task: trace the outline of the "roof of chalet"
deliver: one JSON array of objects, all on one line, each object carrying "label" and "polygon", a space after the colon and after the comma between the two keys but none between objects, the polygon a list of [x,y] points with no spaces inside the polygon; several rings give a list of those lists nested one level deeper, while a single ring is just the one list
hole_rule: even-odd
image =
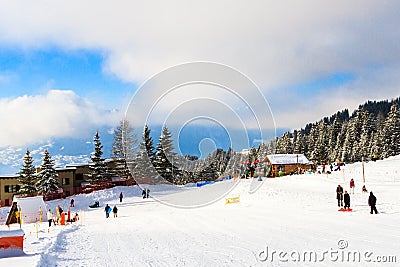
[{"label": "roof of chalet", "polygon": [[270,162],[272,164],[312,164],[312,162],[307,159],[304,154],[273,154],[271,155],[267,155],[266,157]]}]

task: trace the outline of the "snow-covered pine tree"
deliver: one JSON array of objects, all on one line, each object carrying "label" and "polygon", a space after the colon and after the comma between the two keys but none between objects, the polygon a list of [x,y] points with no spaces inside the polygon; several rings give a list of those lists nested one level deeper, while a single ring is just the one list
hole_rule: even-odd
[{"label": "snow-covered pine tree", "polygon": [[384,127],[385,129],[385,121],[386,119],[383,113],[384,112],[379,112],[376,119],[376,132],[374,133],[372,146],[372,153],[376,153],[378,156],[378,158],[382,158],[382,151],[384,146],[385,140]]},{"label": "snow-covered pine tree", "polygon": [[345,121],[342,125],[342,127],[337,137],[336,144],[335,149],[334,147],[334,152],[333,156],[334,160],[343,160],[342,156],[344,149],[344,144],[345,142],[348,125],[348,121]]},{"label": "snow-covered pine tree", "polygon": [[46,148],[45,150],[42,159],[41,168],[40,166],[41,171],[37,174],[38,179],[36,183],[36,187],[38,191],[38,193],[43,194],[45,194],[56,191],[59,187],[58,178],[57,180],[58,175],[54,167],[54,162],[51,158],[50,154]]},{"label": "snow-covered pine tree", "polygon": [[137,139],[133,128],[127,120],[121,120],[118,127],[114,131],[114,139],[112,147],[112,157],[115,166],[113,170],[114,175],[126,178],[132,177],[131,173],[129,168],[134,169],[134,160],[136,156],[136,151],[135,146]]},{"label": "snow-covered pine tree", "polygon": [[289,154],[293,153],[293,146],[290,133],[289,132],[285,132],[281,138],[278,138],[277,144],[276,147],[276,153],[279,154]]},{"label": "snow-covered pine tree", "polygon": [[384,136],[384,144],[382,152],[382,155],[384,158],[400,154],[400,110],[397,102],[393,102],[393,103],[386,119],[383,132]]},{"label": "snow-covered pine tree", "polygon": [[167,127],[165,125],[162,130],[161,136],[159,138],[159,142],[156,148],[156,163],[155,167],[158,173],[162,177],[167,181],[175,184],[180,182],[180,171],[176,165],[177,160],[176,157],[176,153],[172,150],[174,149],[172,140],[172,136]]},{"label": "snow-covered pine tree", "polygon": [[322,163],[320,164],[325,164],[327,161],[328,152],[327,149],[328,144],[327,131],[327,125],[325,121],[321,120],[318,124],[316,129],[317,133],[317,137],[315,143],[314,149],[311,155],[311,159],[315,162]]},{"label": "snow-covered pine tree", "polygon": [[314,154],[315,143],[317,142],[318,136],[318,124],[316,123],[309,124],[309,129],[310,133],[307,137],[307,146],[306,157],[310,159],[312,159],[312,158]]},{"label": "snow-covered pine tree", "polygon": [[102,181],[107,179],[109,174],[108,174],[104,158],[102,158],[103,153],[102,149],[103,149],[98,131],[97,131],[93,139],[94,143],[94,152],[92,152],[91,157],[91,163],[89,166],[90,171],[88,175],[91,181],[94,182]]},{"label": "snow-covered pine tree", "polygon": [[213,181],[217,179],[218,177],[218,167],[216,163],[216,161],[214,157],[215,153],[211,154],[209,154],[201,163],[195,174],[195,176],[198,180],[205,181]]},{"label": "snow-covered pine tree", "polygon": [[306,157],[310,159],[312,159],[313,158],[315,145],[317,141],[318,137],[318,127],[317,123],[313,123],[315,124],[310,124],[309,129],[310,127],[309,134],[307,137],[307,146]]},{"label": "snow-covered pine tree", "polygon": [[135,162],[135,166],[133,175],[136,182],[141,183],[158,182],[157,176],[158,175],[155,169],[156,157],[154,145],[152,137],[150,136],[151,130],[145,125],[142,136],[142,141],[139,146],[139,151],[137,154]]},{"label": "snow-covered pine tree", "polygon": [[36,181],[35,168],[33,164],[33,159],[30,155],[30,152],[28,148],[23,159],[23,165],[21,169],[20,168],[19,176],[18,180],[21,185],[19,193],[22,195],[27,196],[32,196],[37,194]]},{"label": "snow-covered pine tree", "polygon": [[342,128],[342,124],[340,121],[338,116],[336,115],[332,125],[329,126],[328,135],[328,156],[329,162],[332,162],[336,160],[337,159],[337,155],[336,146],[338,140],[337,139],[339,135]]},{"label": "snow-covered pine tree", "polygon": [[293,153],[296,154],[305,154],[307,150],[307,142],[306,137],[304,133],[304,130],[301,130],[297,132],[296,143],[295,141]]},{"label": "snow-covered pine tree", "polygon": [[352,136],[351,141],[351,151],[349,160],[350,162],[354,162],[361,161],[362,157],[360,151],[361,151],[360,140],[363,122],[364,110],[361,108],[357,110],[355,115],[351,120],[350,128],[349,128],[351,136]]},{"label": "snow-covered pine tree", "polygon": [[375,124],[373,114],[371,114],[367,111],[364,111],[362,115],[362,120],[363,120],[361,129],[360,144],[360,149],[359,151],[361,158],[368,159],[370,159],[372,155],[372,142],[373,132],[376,131],[375,126]]}]

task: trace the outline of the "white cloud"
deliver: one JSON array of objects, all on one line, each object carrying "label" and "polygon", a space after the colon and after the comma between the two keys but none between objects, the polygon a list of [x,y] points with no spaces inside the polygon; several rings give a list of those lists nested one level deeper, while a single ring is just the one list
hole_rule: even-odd
[{"label": "white cloud", "polygon": [[88,134],[88,131],[92,131],[97,127],[115,124],[118,120],[120,114],[107,111],[89,101],[78,96],[72,91],[50,90],[47,94],[43,95],[29,96],[27,95],[11,99],[0,99],[0,123],[2,126],[0,133],[0,146],[21,146],[49,139],[53,137],[82,137]]},{"label": "white cloud", "polygon": [[[54,44],[68,49],[81,48],[102,50],[107,58],[103,70],[117,74],[122,80],[141,81],[169,66],[194,60],[208,60],[230,65],[244,72],[260,86],[271,101],[277,100],[268,94],[275,88],[309,82],[339,72],[351,73],[359,81],[346,87],[346,93],[357,98],[339,97],[341,105],[333,105],[318,93],[305,99],[300,93],[281,103],[282,110],[274,110],[277,116],[282,115],[279,121],[288,126],[297,125],[293,118],[286,119],[285,112],[293,107],[298,110],[303,107],[301,103],[314,103],[319,100],[320,105],[311,105],[297,114],[306,116],[325,112],[329,113],[367,100],[367,96],[382,98],[397,96],[400,77],[396,71],[400,66],[400,30],[398,32],[400,1],[331,1],[309,0],[305,1],[159,1],[121,1],[117,3],[109,1],[48,1],[42,5],[35,2],[4,1],[0,3],[0,42],[27,47],[40,47]],[[376,88],[385,76],[384,87]],[[359,82],[364,83],[362,88],[352,87]],[[375,66],[385,71],[371,71]],[[312,118],[303,118],[307,122]]]}]

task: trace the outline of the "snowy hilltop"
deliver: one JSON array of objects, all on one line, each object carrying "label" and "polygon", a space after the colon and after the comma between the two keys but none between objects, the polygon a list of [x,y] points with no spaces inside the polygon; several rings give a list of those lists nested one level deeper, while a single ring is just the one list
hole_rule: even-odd
[{"label": "snowy hilltop", "polygon": [[[35,224],[22,224],[25,233],[24,256],[0,258],[0,266],[285,266],[309,266],[311,262],[329,266],[336,262],[353,266],[377,266],[384,261],[386,266],[396,266],[396,261],[400,261],[400,227],[398,223],[400,219],[400,155],[380,161],[365,163],[363,183],[362,163],[349,164],[331,174],[309,174],[286,176],[278,178],[265,178],[261,181],[251,179],[227,180],[199,187],[148,186],[151,198],[142,198],[140,186],[119,187],[47,202],[47,207],[53,211],[59,204],[66,212],[73,197],[76,206],[70,208],[72,213],[79,213],[80,220],[71,224],[48,227],[48,222],[39,223],[37,235]],[[355,193],[350,195],[352,212],[339,212],[335,192],[338,183],[347,191],[352,178],[355,182]],[[217,197],[207,205],[197,208],[178,208],[164,203],[189,202],[214,193],[222,188],[232,189],[225,196]],[[377,197],[378,215],[369,213],[368,194],[361,191],[362,184]],[[106,204],[118,207],[118,217],[106,218],[104,208]],[[226,204],[226,198],[239,198],[239,202]],[[0,210],[3,220],[7,215],[9,207]],[[88,208],[96,201],[100,202],[100,208]],[[258,189],[249,192],[254,182]],[[121,203],[119,196],[122,191],[124,197]],[[13,224],[10,229],[16,229],[19,225]],[[8,231],[7,227],[3,225],[0,230]]]}]

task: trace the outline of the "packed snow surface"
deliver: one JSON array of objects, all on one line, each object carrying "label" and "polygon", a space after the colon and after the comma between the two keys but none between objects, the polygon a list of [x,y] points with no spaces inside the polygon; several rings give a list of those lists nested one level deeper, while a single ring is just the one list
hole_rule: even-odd
[{"label": "packed snow surface", "polygon": [[[78,223],[48,227],[48,222],[21,225],[25,233],[24,255],[17,257],[4,257],[0,259],[0,266],[309,266],[313,264],[317,266],[398,266],[400,261],[400,156],[381,161],[365,163],[365,182],[363,182],[362,163],[343,166],[342,170],[328,174],[309,174],[288,176],[260,181],[249,179],[223,181],[197,188],[193,186],[174,188],[170,186],[149,186],[151,198],[142,199],[140,186],[122,187],[74,196],[75,207],[71,208],[71,213],[79,212],[81,218]],[[352,177],[355,181],[355,193],[350,195],[353,212],[339,212],[336,197],[336,188],[339,183],[349,192],[349,182]],[[367,201],[369,193],[361,193],[363,183],[377,197],[378,214],[371,215]],[[70,198],[46,202],[47,206],[54,211],[59,203],[64,210],[68,209]],[[118,206],[118,217],[105,218],[104,205]],[[4,224],[9,208],[0,208],[0,215],[3,219],[2,231],[9,231]],[[240,203],[226,204],[225,198],[240,197]],[[100,201],[100,208],[94,209],[88,208],[95,201]],[[123,202],[119,202],[120,191],[124,194]],[[18,229],[19,225],[12,225],[10,229]]]}]

